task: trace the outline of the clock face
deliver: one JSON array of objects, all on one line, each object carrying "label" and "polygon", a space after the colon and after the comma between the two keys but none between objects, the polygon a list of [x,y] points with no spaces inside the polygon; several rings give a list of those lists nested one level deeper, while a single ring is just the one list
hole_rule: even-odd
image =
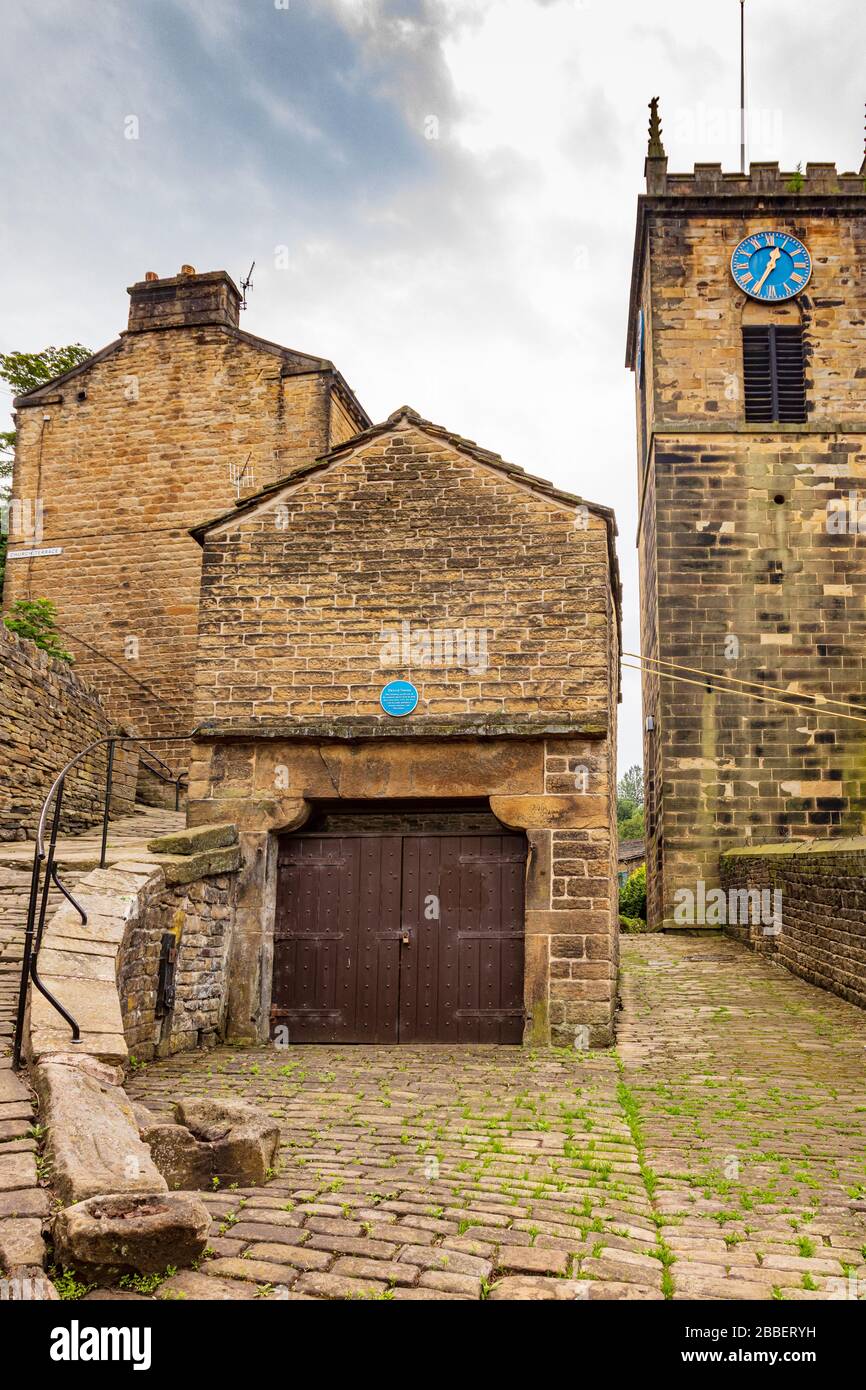
[{"label": "clock face", "polygon": [[765,302],[778,302],[790,299],[802,291],[811,276],[812,268],[811,256],[802,242],[786,233],[778,231],[761,231],[747,237],[739,243],[732,256],[731,268],[734,281],[750,296]]}]

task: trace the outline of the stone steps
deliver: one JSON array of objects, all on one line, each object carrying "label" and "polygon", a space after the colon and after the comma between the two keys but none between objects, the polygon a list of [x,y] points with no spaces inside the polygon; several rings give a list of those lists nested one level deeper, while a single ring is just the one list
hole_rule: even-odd
[{"label": "stone steps", "polygon": [[[0,843],[0,1267],[13,1278],[13,1297],[25,1297],[23,1281],[30,1279],[29,1296],[50,1299],[58,1297],[50,1281],[41,1272],[45,1251],[41,1228],[49,1206],[49,1191],[39,1184],[35,1164],[36,1142],[28,1135],[37,1115],[25,1075],[15,1075],[10,1067],[34,850],[32,840]],[[139,813],[110,822],[108,862],[140,854],[146,859],[148,840],[182,829],[184,814],[143,807]],[[72,892],[85,873],[98,865],[101,846],[101,827],[59,840],[56,857],[62,882]],[[48,899],[46,921],[67,901],[53,884]]]}]

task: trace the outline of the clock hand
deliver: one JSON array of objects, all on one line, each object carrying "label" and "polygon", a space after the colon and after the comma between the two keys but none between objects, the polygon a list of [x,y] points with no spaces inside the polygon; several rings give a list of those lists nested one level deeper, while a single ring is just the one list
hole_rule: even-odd
[{"label": "clock hand", "polygon": [[766,280],[774,268],[778,261],[781,253],[777,246],[772,252],[763,276],[754,287],[752,291],[753,294],[758,294]]}]

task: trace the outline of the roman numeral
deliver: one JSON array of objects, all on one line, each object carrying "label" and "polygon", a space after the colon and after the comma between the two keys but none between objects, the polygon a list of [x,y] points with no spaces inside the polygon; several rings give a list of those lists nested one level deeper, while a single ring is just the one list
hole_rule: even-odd
[{"label": "roman numeral", "polygon": [[777,298],[777,290],[775,285],[771,284],[767,288],[767,298],[771,298],[773,299]]},{"label": "roman numeral", "polygon": [[801,276],[793,272],[790,277],[792,281],[798,284],[802,283],[804,277]]}]

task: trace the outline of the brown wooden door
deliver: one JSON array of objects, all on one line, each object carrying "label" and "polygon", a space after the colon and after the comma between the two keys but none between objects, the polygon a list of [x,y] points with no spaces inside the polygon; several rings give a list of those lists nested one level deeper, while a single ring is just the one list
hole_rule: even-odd
[{"label": "brown wooden door", "polygon": [[383,834],[293,836],[282,841],[279,854],[271,1026],[286,1026],[291,1042],[395,1043],[400,1042],[521,1042],[523,1031],[524,904],[525,841],[522,836],[502,833],[489,835]]}]

